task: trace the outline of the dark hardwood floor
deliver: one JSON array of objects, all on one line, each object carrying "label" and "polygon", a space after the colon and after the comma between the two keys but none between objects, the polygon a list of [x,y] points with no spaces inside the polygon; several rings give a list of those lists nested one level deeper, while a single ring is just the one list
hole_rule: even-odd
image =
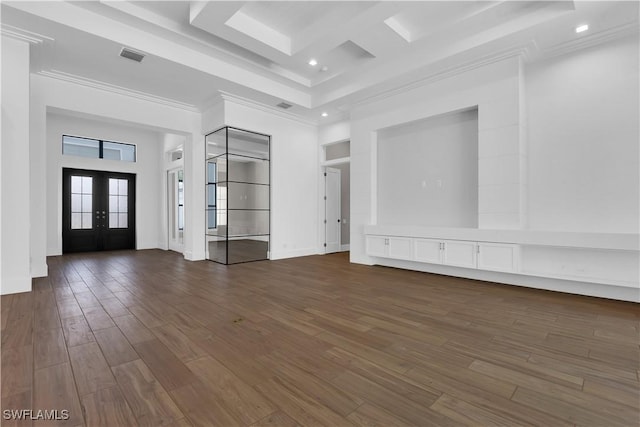
[{"label": "dark hardwood floor", "polygon": [[34,292],[1,297],[2,359],[2,409],[69,410],[70,419],[52,422],[3,420],[2,425],[107,426],[201,425],[206,426],[433,426],[442,425],[639,426],[639,305],[393,269],[349,264],[346,253],[224,266],[209,261],[189,262],[176,253],[154,250],[68,255],[48,259],[50,277],[34,280]]}]

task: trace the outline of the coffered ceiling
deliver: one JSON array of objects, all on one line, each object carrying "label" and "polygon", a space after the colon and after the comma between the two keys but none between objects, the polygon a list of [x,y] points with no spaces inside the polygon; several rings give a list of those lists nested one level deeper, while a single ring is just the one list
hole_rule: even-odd
[{"label": "coffered ceiling", "polygon": [[[186,108],[203,110],[222,92],[271,106],[284,102],[293,105],[288,111],[313,120],[333,120],[345,116],[354,104],[416,81],[510,55],[523,55],[527,60],[584,46],[638,31],[638,2],[526,1],[407,1],[128,1],[36,2],[2,1],[2,32],[32,40],[32,72],[114,90],[126,91],[163,102],[173,102]],[[118,56],[124,46],[146,55],[140,64]],[[589,24],[589,31],[577,34],[574,29],[581,24]],[[320,112],[329,112],[328,118],[320,118]]]}]

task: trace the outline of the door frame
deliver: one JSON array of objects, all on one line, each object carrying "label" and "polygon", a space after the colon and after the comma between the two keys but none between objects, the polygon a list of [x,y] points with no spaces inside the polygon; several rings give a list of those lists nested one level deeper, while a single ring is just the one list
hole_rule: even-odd
[{"label": "door frame", "polygon": [[[127,224],[126,233],[131,242],[131,248],[125,249],[137,249],[136,220],[136,187],[137,175],[133,173],[90,169],[81,169],[73,167],[62,167],[62,190],[61,194],[62,204],[61,224],[62,228],[61,238],[63,254],[75,252],[71,247],[69,234],[72,230],[69,223],[71,216],[71,200],[70,196],[71,186],[71,176],[75,174],[89,176],[94,178],[91,215],[93,219],[92,224],[92,230],[95,236],[95,248],[87,251],[118,250],[118,248],[105,247],[106,240],[109,236],[98,230],[94,213],[97,208],[96,200],[101,200],[105,205],[97,210],[104,210],[100,215],[96,210],[95,214],[104,216],[108,219],[109,202],[108,183],[109,178],[121,179],[125,178],[129,181],[128,185]],[[126,234],[122,229],[114,229],[107,233]],[[108,228],[108,220],[104,223]]]},{"label": "door frame", "polygon": [[[341,186],[342,174],[340,169],[329,167],[324,167],[324,254],[341,252],[342,248],[341,211]],[[337,226],[337,230],[338,238],[337,247],[333,248],[328,245],[328,230],[329,222],[327,209],[329,197],[328,174],[331,173],[337,173],[338,179],[338,193],[336,198],[338,215]]]}]

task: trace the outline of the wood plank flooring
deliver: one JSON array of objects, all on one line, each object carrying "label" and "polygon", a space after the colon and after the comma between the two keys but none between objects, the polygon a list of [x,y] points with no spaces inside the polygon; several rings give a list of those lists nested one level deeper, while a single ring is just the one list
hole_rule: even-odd
[{"label": "wood plank flooring", "polygon": [[177,253],[153,250],[68,255],[49,258],[49,277],[34,280],[34,292],[0,297],[2,328],[2,409],[69,410],[69,419],[52,422],[41,420],[3,420],[2,425],[107,426],[451,426],[455,425],[640,426],[640,314],[639,305],[394,269],[349,264],[346,253],[224,266],[209,261],[187,262]]}]

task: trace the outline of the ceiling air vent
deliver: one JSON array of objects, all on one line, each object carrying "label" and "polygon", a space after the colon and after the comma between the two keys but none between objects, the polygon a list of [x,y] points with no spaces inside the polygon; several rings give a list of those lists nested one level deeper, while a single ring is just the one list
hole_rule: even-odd
[{"label": "ceiling air vent", "polygon": [[120,56],[137,62],[141,62],[145,55],[134,51],[130,49],[126,48],[122,48],[121,53],[120,51]]},{"label": "ceiling air vent", "polygon": [[292,107],[292,105],[285,102],[280,102],[282,103],[277,104],[277,107],[279,107],[283,109],[287,109],[291,107]]}]

